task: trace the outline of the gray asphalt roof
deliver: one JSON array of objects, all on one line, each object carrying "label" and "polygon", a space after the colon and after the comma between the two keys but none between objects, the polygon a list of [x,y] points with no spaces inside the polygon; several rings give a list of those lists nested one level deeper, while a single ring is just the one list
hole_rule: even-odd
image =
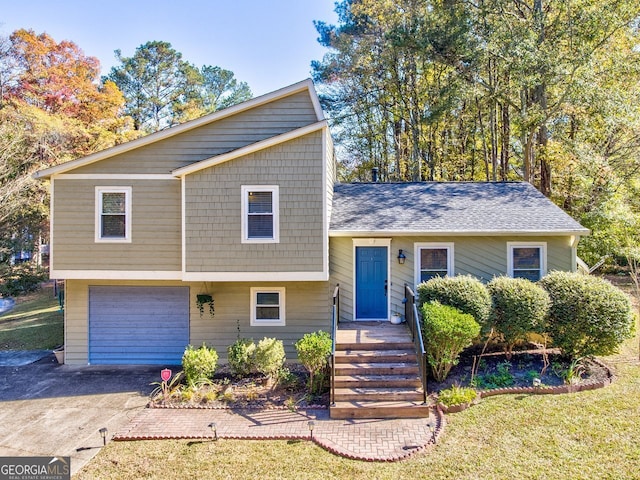
[{"label": "gray asphalt roof", "polygon": [[587,230],[528,183],[524,182],[422,182],[418,183],[356,183],[335,185],[330,227],[330,232],[334,234],[341,232],[385,232],[430,233],[445,232],[467,234],[479,233],[526,232],[536,232],[589,234]]}]

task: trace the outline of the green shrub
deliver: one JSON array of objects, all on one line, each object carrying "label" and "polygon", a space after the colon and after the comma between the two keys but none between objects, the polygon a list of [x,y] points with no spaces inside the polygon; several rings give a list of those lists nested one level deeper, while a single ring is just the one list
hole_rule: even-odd
[{"label": "green shrub", "polygon": [[295,346],[299,360],[309,373],[309,389],[311,393],[319,393],[322,389],[329,366],[329,356],[331,355],[332,343],[331,335],[324,331],[317,331],[317,332],[305,334],[302,338],[295,343]]},{"label": "green shrub", "polygon": [[438,393],[438,401],[448,407],[454,405],[466,404],[475,400],[477,396],[477,393],[475,389],[467,387],[462,387],[455,385]]},{"label": "green shrub", "polygon": [[283,366],[286,359],[283,342],[274,338],[268,338],[266,337],[258,342],[255,352],[255,364],[257,371],[270,378],[277,378],[278,373]]},{"label": "green shrub", "polygon": [[186,381],[189,386],[193,386],[202,381],[205,381],[211,378],[215,372],[217,367],[218,355],[214,348],[209,348],[204,344],[195,350],[192,345],[188,345],[182,357],[182,366]]},{"label": "green shrub", "polygon": [[530,332],[544,332],[546,316],[549,310],[550,302],[549,296],[543,288],[527,279],[503,277],[497,277],[486,285],[492,299],[492,306],[491,321],[496,331],[502,338],[505,344],[505,351],[509,359],[516,342],[525,340]]},{"label": "green shrub", "polygon": [[547,330],[553,341],[554,345],[560,348],[564,354],[573,359],[596,355],[609,355],[615,353],[620,343],[633,335],[633,318],[631,304],[628,296],[604,279],[576,273],[560,272],[553,272],[540,280],[540,284],[549,294],[551,301],[548,326]]},{"label": "green shrub", "polygon": [[47,275],[46,271],[37,268],[31,263],[22,263],[17,265],[0,267],[0,297],[15,297],[27,293],[35,291],[39,288],[40,284],[47,279]]},{"label": "green shrub", "polygon": [[248,339],[240,338],[227,348],[229,366],[232,374],[239,377],[246,376],[253,372],[255,368],[255,359],[256,345],[252,339]]},{"label": "green shrub", "polygon": [[423,335],[428,361],[435,379],[440,382],[445,379],[453,365],[457,364],[459,355],[463,349],[471,344],[472,340],[480,334],[480,326],[470,314],[466,314],[453,307],[433,302],[422,304],[423,327]]},{"label": "green shrub", "polygon": [[420,284],[417,288],[417,292],[419,305],[434,301],[454,307],[464,313],[472,315],[480,324],[485,324],[489,317],[491,310],[491,299],[485,286],[477,279],[469,275],[463,275],[454,277],[436,277],[426,282]]}]

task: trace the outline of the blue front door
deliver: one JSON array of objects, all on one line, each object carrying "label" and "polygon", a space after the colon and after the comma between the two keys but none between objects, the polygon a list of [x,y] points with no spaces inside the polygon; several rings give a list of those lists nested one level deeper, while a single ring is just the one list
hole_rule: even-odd
[{"label": "blue front door", "polygon": [[356,320],[378,320],[387,319],[388,315],[387,308],[388,303],[387,298],[388,283],[387,268],[388,258],[387,247],[356,247],[355,289],[356,315]]}]

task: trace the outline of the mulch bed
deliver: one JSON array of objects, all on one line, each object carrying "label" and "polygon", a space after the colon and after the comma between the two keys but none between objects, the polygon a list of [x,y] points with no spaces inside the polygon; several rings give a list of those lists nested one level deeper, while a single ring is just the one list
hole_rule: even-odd
[{"label": "mulch bed", "polygon": [[232,375],[226,366],[219,369],[210,384],[201,385],[196,389],[189,389],[182,385],[179,390],[166,400],[159,395],[151,399],[148,407],[157,408],[263,409],[290,409],[327,408],[329,401],[328,393],[318,396],[309,395],[306,386],[308,375],[305,369],[300,365],[287,365],[291,373],[289,379],[276,384],[260,374],[254,374],[241,378],[237,378]]},{"label": "mulch bed", "polygon": [[[444,382],[437,382],[432,379],[428,379],[428,390],[435,393],[455,385],[465,387],[472,385],[479,391],[481,397],[507,393],[564,393],[603,387],[612,382],[615,378],[609,367],[598,360],[587,359],[583,360],[580,375],[568,383],[563,376],[569,366],[569,362],[559,354],[557,350],[547,350],[548,366],[544,369],[543,353],[541,349],[516,351],[509,359],[503,352],[490,352],[481,356],[478,350],[470,349],[461,355],[459,364],[454,366]],[[540,379],[541,386],[534,386],[534,379]],[[475,361],[475,375],[472,375]]]}]

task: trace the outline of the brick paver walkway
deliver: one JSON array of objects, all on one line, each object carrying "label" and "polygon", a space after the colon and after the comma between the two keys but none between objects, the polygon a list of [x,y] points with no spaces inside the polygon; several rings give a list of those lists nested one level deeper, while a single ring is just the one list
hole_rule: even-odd
[{"label": "brick paver walkway", "polygon": [[177,409],[147,408],[138,414],[125,429],[114,436],[114,440],[185,439],[214,438],[209,423],[216,422],[218,439],[310,439],[309,421],[314,419],[313,441],[330,452],[349,458],[370,461],[397,461],[408,457],[429,447],[442,432],[444,427],[444,415],[434,411],[431,417],[436,426],[435,437],[429,430],[427,418],[386,420],[376,419],[330,420],[328,410],[311,410],[294,412],[287,410],[238,410],[216,409]]}]

